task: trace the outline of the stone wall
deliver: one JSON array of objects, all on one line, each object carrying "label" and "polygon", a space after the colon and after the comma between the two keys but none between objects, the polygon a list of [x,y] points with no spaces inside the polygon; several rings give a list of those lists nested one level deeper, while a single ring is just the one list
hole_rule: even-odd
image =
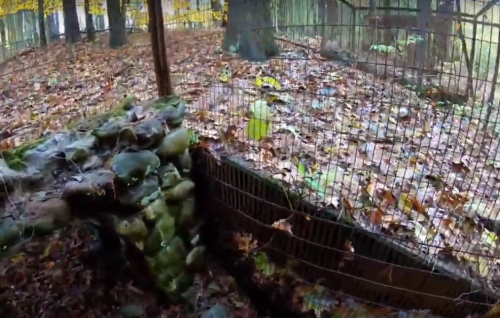
[{"label": "stone wall", "polygon": [[[192,133],[182,126],[185,114],[185,102],[176,96],[140,105],[131,97],[105,115],[93,117],[74,124],[70,129],[1,153],[0,166],[0,199],[6,207],[0,216],[0,243],[4,251],[31,238],[35,234],[48,234],[62,226],[88,224],[100,234],[104,246],[108,246],[108,253],[122,254],[124,265],[130,269],[138,280],[149,281],[171,301],[180,301],[182,294],[192,285],[193,275],[203,264],[204,247],[198,244],[198,230],[201,224],[195,215],[194,183],[189,178],[192,163],[188,148],[192,141]],[[120,243],[113,245],[109,241],[114,239]]]}]

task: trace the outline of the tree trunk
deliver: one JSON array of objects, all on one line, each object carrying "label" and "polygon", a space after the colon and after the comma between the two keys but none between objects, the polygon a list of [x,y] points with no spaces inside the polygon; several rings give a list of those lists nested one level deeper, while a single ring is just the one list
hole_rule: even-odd
[{"label": "tree trunk", "polygon": [[268,58],[279,54],[279,50],[275,42],[273,30],[270,4],[271,0],[261,0],[245,1],[229,0],[228,24],[226,31],[223,45],[223,49],[228,50],[237,49],[243,58],[249,60],[265,60]]},{"label": "tree trunk", "polygon": [[233,0],[228,0],[228,11],[227,24],[224,38],[222,46],[223,50],[228,51],[236,51],[238,47],[239,28],[244,26],[244,14],[243,1]]},{"label": "tree trunk", "polygon": [[5,60],[6,56],[6,48],[7,36],[5,23],[3,17],[0,17],[0,35],[1,47],[0,58],[1,60]]},{"label": "tree trunk", "polygon": [[103,15],[98,15],[96,20],[97,28],[98,30],[102,31],[106,28],[105,25],[105,16]]},{"label": "tree trunk", "polygon": [[81,40],[81,35],[80,31],[78,18],[77,14],[76,1],[74,0],[63,0],[63,9],[65,33],[65,40],[67,44],[72,44],[77,42]]},{"label": "tree trunk", "polygon": [[90,41],[94,41],[95,39],[95,31],[92,14],[90,12],[90,5],[89,0],[85,0],[84,2],[85,14],[86,22],[87,40]]},{"label": "tree trunk", "polygon": [[417,46],[416,51],[416,61],[418,89],[419,90],[423,87],[424,75],[424,70],[426,67],[428,57],[427,46],[429,34],[429,25],[431,13],[431,0],[420,0],[418,3],[418,9],[419,9],[417,21],[417,27],[418,33],[422,40],[416,43]]},{"label": "tree trunk", "polygon": [[434,35],[434,46],[436,49],[437,56],[439,60],[448,62],[452,61],[452,49],[451,36],[453,32],[453,16],[455,13],[455,8],[453,0],[443,0],[439,5],[437,9],[436,18],[436,27]]},{"label": "tree trunk", "polygon": [[40,47],[46,47],[47,45],[47,39],[45,29],[45,23],[44,4],[44,0],[38,0],[38,25],[39,29]]},{"label": "tree trunk", "polygon": [[120,0],[107,0],[107,8],[109,23],[110,32],[109,43],[110,48],[117,48],[122,46],[126,44],[126,40],[125,19],[124,15],[122,11],[122,6]]},{"label": "tree trunk", "polygon": [[334,27],[337,23],[337,6],[336,1],[330,0],[320,0],[319,5],[321,9],[319,9],[320,17],[321,24],[323,25],[321,35],[320,53],[323,57],[331,59],[338,55],[338,52],[342,49],[338,43],[334,38]]},{"label": "tree trunk", "polygon": [[47,22],[48,28],[48,36],[50,41],[56,41],[59,37],[59,24],[58,13],[52,13],[48,18],[48,24]]}]

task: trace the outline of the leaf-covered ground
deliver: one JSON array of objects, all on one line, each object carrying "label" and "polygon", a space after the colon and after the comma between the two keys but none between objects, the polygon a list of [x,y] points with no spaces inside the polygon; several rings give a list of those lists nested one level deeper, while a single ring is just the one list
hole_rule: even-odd
[{"label": "leaf-covered ground", "polygon": [[[340,63],[323,61],[318,54],[286,43],[279,58],[260,64],[241,61],[233,55],[220,53],[221,31],[174,31],[168,33],[169,55],[173,60],[171,70],[177,93],[190,101],[189,126],[216,143],[210,146],[216,155],[227,154],[243,159],[252,167],[288,184],[307,198],[320,205],[332,205],[356,223],[372,231],[410,240],[410,248],[422,250],[433,257],[450,259],[462,273],[473,272],[486,279],[492,289],[499,279],[496,259],[500,254],[495,233],[498,221],[497,199],[500,194],[498,140],[494,123],[483,129],[484,109],[475,105],[447,106],[435,100],[418,98],[415,92],[391,81],[381,79]],[[107,50],[105,38],[93,44],[84,43],[68,48],[61,44],[51,47],[46,51],[34,50],[1,66],[0,89],[0,148],[9,148],[53,130],[64,129],[72,122],[109,109],[129,94],[146,101],[157,95],[148,33],[132,34],[132,43],[119,50]],[[315,40],[305,39],[308,45],[317,46]]]},{"label": "leaf-covered ground", "polygon": [[257,317],[256,313],[251,307],[248,300],[238,294],[234,280],[215,267],[211,267],[209,272],[197,276],[189,300],[195,307],[179,305],[158,308],[152,295],[143,292],[135,287],[121,275],[117,269],[105,270],[103,266],[95,267],[91,265],[89,250],[95,247],[94,237],[82,230],[68,229],[49,237],[33,240],[18,247],[16,251],[2,257],[0,261],[0,316],[5,317],[88,317],[198,317],[217,304],[224,306],[226,313],[234,317]]}]

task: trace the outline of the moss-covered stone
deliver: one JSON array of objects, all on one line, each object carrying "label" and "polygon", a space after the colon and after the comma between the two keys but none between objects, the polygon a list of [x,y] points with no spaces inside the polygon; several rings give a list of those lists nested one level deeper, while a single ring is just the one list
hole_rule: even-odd
[{"label": "moss-covered stone", "polygon": [[40,139],[28,141],[13,149],[8,150],[4,150],[0,152],[1,156],[5,161],[8,167],[16,171],[19,171],[27,167],[27,164],[24,157],[25,153],[30,150],[35,148],[45,142],[48,138],[40,138]]},{"label": "moss-covered stone", "polygon": [[157,170],[160,165],[160,160],[155,154],[149,151],[139,151],[141,152],[120,153],[113,158],[111,162],[111,170],[115,173],[117,178],[129,185],[135,184]]}]

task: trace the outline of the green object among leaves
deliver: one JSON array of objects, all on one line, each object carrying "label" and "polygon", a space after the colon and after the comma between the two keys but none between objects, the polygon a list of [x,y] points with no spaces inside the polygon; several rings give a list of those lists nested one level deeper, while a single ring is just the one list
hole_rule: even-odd
[{"label": "green object among leaves", "polygon": [[269,121],[272,116],[271,110],[266,101],[262,100],[258,100],[251,104],[251,108],[252,116],[247,126],[247,132],[250,138],[255,140],[259,140],[264,137],[269,133],[270,127]]},{"label": "green object among leaves", "polygon": [[373,45],[370,47],[370,51],[375,51],[379,53],[387,54],[396,52],[396,48],[392,46],[382,45]]},{"label": "green object among leaves", "polygon": [[269,123],[263,120],[255,119],[256,118],[251,118],[247,126],[247,132],[250,137],[251,138],[255,140],[259,140],[264,137],[268,134],[269,127]]},{"label": "green object among leaves", "polygon": [[325,197],[327,194],[327,187],[332,186],[335,182],[338,175],[343,173],[340,167],[334,167],[326,173],[324,172],[316,177],[312,178],[307,178],[306,183],[312,188],[318,192],[321,197]]},{"label": "green object among leaves", "polygon": [[180,107],[183,104],[185,104],[185,101],[180,98],[181,97],[174,95],[170,95],[172,96],[165,96],[158,99],[154,102],[153,107],[156,109],[164,109],[170,106],[176,108]]},{"label": "green object among leaves", "polygon": [[272,263],[269,260],[267,256],[264,252],[257,252],[253,257],[255,264],[257,268],[262,274],[266,276],[270,276],[274,274],[277,270],[276,266]]},{"label": "green object among leaves", "polygon": [[194,146],[199,144],[199,137],[196,131],[190,129],[189,128],[188,133],[190,137],[189,142],[190,146]]}]

